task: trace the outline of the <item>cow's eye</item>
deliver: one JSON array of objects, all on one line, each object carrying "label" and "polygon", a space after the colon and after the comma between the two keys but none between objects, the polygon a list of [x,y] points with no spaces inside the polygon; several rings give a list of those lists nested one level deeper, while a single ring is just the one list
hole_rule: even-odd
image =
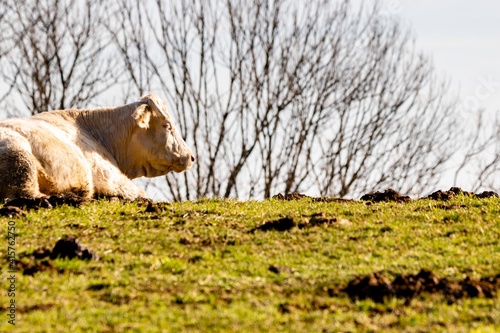
[{"label": "cow's eye", "polygon": [[172,129],[172,127],[170,123],[165,123],[162,125],[167,131],[171,131]]}]

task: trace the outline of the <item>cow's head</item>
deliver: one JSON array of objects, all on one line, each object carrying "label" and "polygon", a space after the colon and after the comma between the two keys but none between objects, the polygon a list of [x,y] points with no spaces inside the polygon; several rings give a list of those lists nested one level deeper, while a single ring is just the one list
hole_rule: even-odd
[{"label": "cow's head", "polygon": [[195,158],[192,152],[175,127],[172,119],[166,109],[166,105],[156,96],[151,94],[142,97],[135,110],[132,115],[138,128],[135,131],[132,144],[137,145],[141,147],[141,162],[144,176],[149,177],[164,175],[171,171],[180,172],[187,170],[193,165]]}]

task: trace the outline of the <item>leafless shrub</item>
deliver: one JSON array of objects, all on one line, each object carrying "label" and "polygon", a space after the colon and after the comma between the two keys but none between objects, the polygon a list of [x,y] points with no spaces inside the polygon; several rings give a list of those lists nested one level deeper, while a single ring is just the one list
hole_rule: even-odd
[{"label": "leafless shrub", "polygon": [[120,101],[127,102],[149,91],[162,92],[167,99],[180,131],[196,154],[197,163],[188,173],[167,175],[165,190],[167,198],[178,200],[207,197],[267,198],[277,192],[287,193],[309,191],[335,196],[357,196],[368,191],[391,187],[408,194],[417,194],[434,189],[456,150],[468,143],[462,165],[458,167],[457,176],[475,164],[479,187],[491,183],[499,171],[499,129],[489,136],[461,135],[455,100],[449,96],[447,84],[436,76],[431,61],[416,49],[410,33],[397,20],[381,15],[378,2],[358,8],[349,1],[321,1],[265,0],[243,1],[232,0],[144,1],[49,0],[29,1],[0,0],[0,78],[6,87],[2,106],[16,115],[26,111],[32,114],[51,109],[88,106],[111,87]]},{"label": "leafless shrub", "polygon": [[500,116],[497,110],[496,117],[485,114],[485,110],[478,110],[476,119],[468,122],[466,129],[463,134],[464,138],[464,146],[461,150],[463,154],[459,165],[456,169],[454,180],[454,184],[459,184],[460,179],[468,178],[474,180],[472,184],[471,190],[477,192],[480,190],[489,190],[500,191]]},{"label": "leafless shrub", "polygon": [[[13,1],[5,0],[11,17],[5,33],[11,37],[9,42],[11,50],[6,54],[1,73],[3,80],[11,87],[10,96],[17,101],[10,103],[12,113],[23,113],[27,111],[32,115],[46,110],[86,106],[109,87],[116,83],[112,58],[108,56],[106,49],[109,44],[108,39],[102,30],[102,23],[107,18],[103,15],[101,2],[90,0],[83,1],[67,0]],[[19,105],[16,98],[20,99],[24,104]]]},{"label": "leafless shrub", "polygon": [[[357,10],[347,1],[333,5],[329,0],[307,4],[290,1],[193,1],[168,3],[160,1],[141,5],[126,0],[119,6],[127,9],[122,11],[118,42],[131,82],[137,91],[156,86],[161,87],[170,100],[182,131],[194,149],[199,162],[194,173],[167,176],[169,196],[177,199],[207,196],[269,196],[274,192],[302,191],[315,188],[323,194],[348,196],[376,187],[393,186],[404,191],[419,192],[435,183],[443,165],[449,159],[455,143],[451,138],[456,127],[453,118],[453,103],[447,100],[447,87],[434,76],[431,62],[416,50],[409,34],[397,21],[379,20],[377,6]],[[149,33],[142,32],[148,25]]]}]

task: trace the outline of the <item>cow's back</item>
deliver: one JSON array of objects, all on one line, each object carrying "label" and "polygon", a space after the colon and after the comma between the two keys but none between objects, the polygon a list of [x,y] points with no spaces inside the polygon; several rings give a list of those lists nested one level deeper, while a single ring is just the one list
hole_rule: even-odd
[{"label": "cow's back", "polygon": [[[30,154],[35,161],[30,161],[30,167],[34,165],[38,179],[39,192],[48,195],[71,192],[84,196],[91,196],[93,191],[91,170],[81,150],[74,142],[72,136],[76,136],[76,129],[72,130],[70,125],[66,126],[58,126],[57,122],[45,121],[42,116],[25,119],[13,119],[0,122],[0,146],[6,152],[10,152],[11,156],[22,155],[25,160]],[[5,164],[2,168],[9,168]],[[10,169],[10,173],[15,172]]]}]

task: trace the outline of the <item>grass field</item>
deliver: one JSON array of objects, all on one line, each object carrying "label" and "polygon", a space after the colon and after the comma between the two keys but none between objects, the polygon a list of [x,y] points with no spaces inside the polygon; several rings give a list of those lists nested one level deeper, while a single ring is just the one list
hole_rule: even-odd
[{"label": "grass field", "polygon": [[[99,260],[59,259],[37,259],[31,263],[44,269],[32,275],[23,275],[22,270],[15,273],[15,297],[7,297],[9,261],[3,260],[0,332],[349,332],[500,332],[500,292],[492,297],[465,297],[451,301],[442,293],[422,293],[409,300],[389,296],[382,302],[351,299],[342,289],[355,277],[381,271],[389,280],[397,274],[416,274],[424,267],[440,277],[460,281],[467,276],[477,279],[500,274],[500,198],[478,199],[461,195],[450,201],[416,200],[408,203],[314,202],[309,199],[290,201],[272,199],[263,201],[204,200],[161,204],[158,209],[147,212],[145,204],[99,201],[86,204],[79,208],[64,206],[54,209],[31,210],[25,217],[11,219],[1,216],[0,221],[5,235],[0,255],[7,259],[8,241],[8,226],[14,226],[16,235],[14,250],[22,262],[33,261],[26,255],[41,247],[51,249],[63,235],[72,235],[99,256]],[[8,323],[10,299],[16,300],[15,326]],[[280,218],[292,224],[279,224]]]}]

